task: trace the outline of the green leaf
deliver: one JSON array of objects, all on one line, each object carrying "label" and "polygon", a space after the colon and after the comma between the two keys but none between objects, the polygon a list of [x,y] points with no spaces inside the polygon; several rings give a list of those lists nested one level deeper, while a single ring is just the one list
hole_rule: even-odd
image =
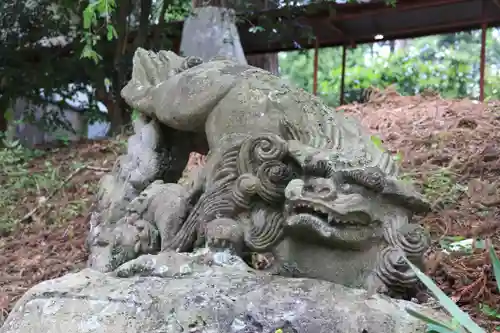
[{"label": "green leaf", "polygon": [[140,113],[137,109],[133,109],[132,111],[132,115],[131,117],[133,121],[134,119],[134,121],[138,119],[140,115]]},{"label": "green leaf", "polygon": [[499,310],[492,308],[489,306],[485,304],[480,304],[479,309],[480,307],[481,312],[485,314],[490,317],[493,317],[500,318],[500,314]]},{"label": "green leaf", "polygon": [[254,33],[265,31],[265,29],[263,27],[259,26],[253,26],[248,29],[249,32]]},{"label": "green leaf", "polygon": [[94,61],[95,64],[98,64],[101,59],[102,61],[102,58],[97,52],[93,51],[90,58]]},{"label": "green leaf", "polygon": [[489,253],[490,255],[490,261],[491,259],[494,275],[497,283],[497,287],[500,292],[500,261],[498,257],[495,252],[494,246],[492,245],[490,245]]},{"label": "green leaf", "polygon": [[432,292],[439,302],[450,314],[453,318],[471,333],[486,333],[483,329],[472,320],[469,315],[464,312],[456,305],[454,301],[447,296],[435,283],[407,259],[406,260],[408,264],[416,274],[422,283]]},{"label": "green leaf", "polygon": [[7,122],[11,122],[14,118],[14,113],[12,109],[13,108],[9,108],[5,111],[4,116],[4,117]]},{"label": "green leaf", "polygon": [[97,11],[101,14],[103,14],[107,15],[108,13],[108,4],[107,0],[100,0],[96,2],[95,1]]},{"label": "green leaf", "polygon": [[478,239],[477,239],[474,245],[474,248],[477,249],[485,249],[486,247],[486,242],[484,240]]},{"label": "green leaf", "polygon": [[91,47],[88,43],[87,46],[86,44],[82,50],[82,52],[80,58],[90,58],[90,53],[91,55],[92,49]]},{"label": "green leaf", "polygon": [[113,25],[109,24],[107,26],[107,37],[108,41],[110,41],[114,38],[117,38],[117,33]]},{"label": "green leaf", "polygon": [[441,327],[450,330],[454,330],[451,326],[436,319],[428,316],[422,313],[410,308],[406,308],[406,312],[410,314],[410,315],[427,323],[435,327]]},{"label": "green leaf", "polygon": [[94,19],[95,19],[95,15],[94,8],[93,4],[89,4],[85,9],[83,12],[83,27],[85,30],[90,29],[91,26]]},{"label": "green leaf", "polygon": [[378,136],[372,135],[371,137],[371,141],[373,142],[376,147],[383,150],[383,145],[382,141]]},{"label": "green leaf", "polygon": [[94,50],[93,50],[90,44],[86,44],[88,45],[85,45],[82,51],[80,58],[87,58],[91,59],[97,64],[103,58]]},{"label": "green leaf", "polygon": [[445,239],[448,240],[452,242],[457,242],[467,239],[463,236],[445,236],[441,239]]},{"label": "green leaf", "polygon": [[110,41],[112,40],[114,36],[113,35],[112,27],[113,26],[109,25],[107,27],[107,40]]},{"label": "green leaf", "polygon": [[393,156],[393,160],[397,162],[401,161],[402,160],[402,156],[401,152],[398,152],[397,154]]},{"label": "green leaf", "polygon": [[436,325],[430,324],[429,324],[428,323],[426,333],[455,333],[457,332],[452,329]]}]

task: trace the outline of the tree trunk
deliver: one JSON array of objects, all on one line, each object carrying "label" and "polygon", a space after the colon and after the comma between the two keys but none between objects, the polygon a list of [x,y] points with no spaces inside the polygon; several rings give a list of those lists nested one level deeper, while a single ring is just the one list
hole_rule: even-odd
[{"label": "tree trunk", "polygon": [[173,2],[170,0],[163,0],[162,7],[160,11],[159,17],[159,21],[154,32],[153,37],[152,48],[157,50],[162,49],[162,43],[164,39],[163,36],[166,24],[165,17],[167,10],[168,6]]},{"label": "tree trunk", "polygon": [[261,68],[266,70],[279,77],[279,68],[278,53],[269,53],[267,54],[249,55],[246,57],[249,65]]},{"label": "tree trunk", "polygon": [[408,41],[407,39],[403,39],[401,40],[396,40],[395,43],[395,51],[401,51],[405,49],[408,45]]},{"label": "tree trunk", "polygon": [[2,109],[1,111],[0,109],[0,133],[2,132],[6,132],[7,128],[7,119],[6,114],[7,110]]},{"label": "tree trunk", "polygon": [[113,103],[109,109],[108,107],[108,115],[110,123],[110,134],[112,135],[121,133],[125,126],[129,124],[131,120],[131,116],[127,106],[121,97],[120,92],[125,83],[126,74],[125,71],[126,68],[124,58],[126,50],[128,35],[128,25],[127,18],[131,11],[131,1],[128,0],[118,2],[117,10],[118,14],[115,24],[118,36],[115,46],[115,50],[113,62],[113,70],[111,91],[113,95]]},{"label": "tree trunk", "polygon": [[[0,133],[5,132],[7,131],[8,123],[7,115],[9,104],[10,104],[5,92],[4,89],[7,84],[7,80],[3,78],[1,79],[0,80],[0,114]],[[0,139],[0,149],[2,145],[1,140]]]},{"label": "tree trunk", "polygon": [[[248,55],[247,58],[248,64],[257,67],[267,70],[275,75],[279,76],[279,66],[278,53],[266,53],[268,54]],[[277,8],[278,1],[260,0],[251,0],[252,6],[252,10],[258,11]]]},{"label": "tree trunk", "polygon": [[138,47],[145,47],[149,31],[150,23],[150,17],[152,6],[152,0],[141,0],[140,3],[141,9],[140,7],[139,26],[138,33],[134,42],[134,50]]},{"label": "tree trunk", "polygon": [[395,40],[391,40],[390,42],[389,40],[390,51],[391,56],[394,52],[396,48]]}]

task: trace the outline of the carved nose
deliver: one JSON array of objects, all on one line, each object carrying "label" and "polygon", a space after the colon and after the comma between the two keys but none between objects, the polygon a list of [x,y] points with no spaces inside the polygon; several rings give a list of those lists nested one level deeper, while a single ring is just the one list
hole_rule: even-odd
[{"label": "carved nose", "polygon": [[329,185],[330,184],[311,184],[305,186],[303,190],[307,193],[306,194],[312,197],[325,200],[327,199],[331,200],[335,198],[336,194],[334,187]]}]

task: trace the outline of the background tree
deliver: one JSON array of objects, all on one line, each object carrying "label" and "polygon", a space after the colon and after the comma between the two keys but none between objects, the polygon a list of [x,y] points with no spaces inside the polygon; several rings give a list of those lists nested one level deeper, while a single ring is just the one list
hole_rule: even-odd
[{"label": "background tree", "polygon": [[[267,70],[275,75],[279,75],[279,64],[278,53],[265,53],[267,54],[249,55],[246,56],[248,64],[257,67]],[[279,7],[280,2],[276,0],[254,0],[245,2],[251,11],[260,11],[264,10],[275,9]],[[244,0],[240,1],[241,2],[245,3]]]}]

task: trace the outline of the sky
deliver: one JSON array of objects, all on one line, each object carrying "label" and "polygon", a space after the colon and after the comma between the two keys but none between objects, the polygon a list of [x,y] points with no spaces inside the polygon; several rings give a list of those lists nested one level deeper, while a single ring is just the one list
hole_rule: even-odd
[{"label": "sky", "polygon": [[[89,124],[88,131],[88,137],[92,139],[103,137],[105,137],[107,132],[109,128],[109,122],[97,122],[93,124]],[[78,91],[71,100],[66,99],[66,102],[70,105],[76,108],[82,108],[88,105],[88,95],[82,92]],[[107,109],[102,102],[98,102],[98,107],[101,112],[107,113]],[[62,96],[57,95],[53,97],[56,100],[60,100]],[[89,90],[92,88],[88,85],[87,89]]]}]

